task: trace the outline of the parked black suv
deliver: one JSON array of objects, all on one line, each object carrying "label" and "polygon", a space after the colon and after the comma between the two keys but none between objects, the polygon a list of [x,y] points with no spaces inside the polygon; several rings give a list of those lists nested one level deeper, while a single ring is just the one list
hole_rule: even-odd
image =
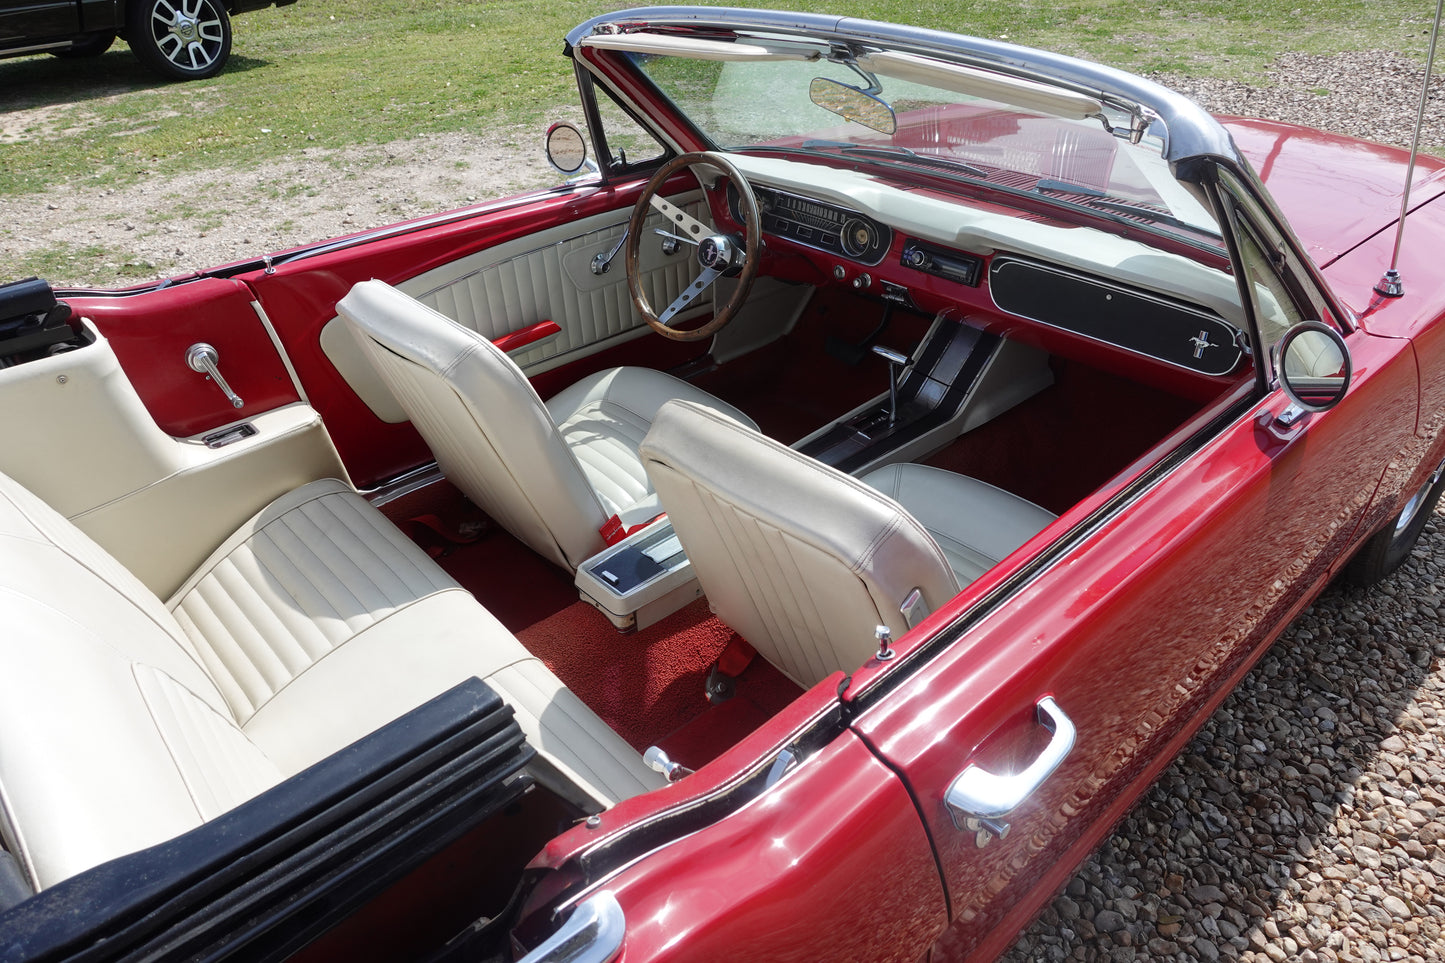
[{"label": "parked black suv", "polygon": [[126,40],[137,57],[145,64],[168,78],[184,80],[211,77],[222,69],[231,51],[231,15],[255,9],[288,5],[296,0],[0,0],[0,58],[44,52],[63,57],[95,56],[107,51],[118,35]]}]

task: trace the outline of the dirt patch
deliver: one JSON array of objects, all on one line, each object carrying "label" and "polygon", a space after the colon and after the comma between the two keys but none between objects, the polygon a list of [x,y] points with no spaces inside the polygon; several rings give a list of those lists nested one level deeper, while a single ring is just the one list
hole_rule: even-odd
[{"label": "dirt patch", "polygon": [[344,235],[560,182],[561,176],[544,161],[541,128],[500,129],[485,136],[447,134],[378,146],[333,150],[305,148],[285,160],[245,170],[226,169],[146,179],[122,191],[96,184],[74,183],[41,194],[0,198],[0,261],[15,262],[47,251],[56,266],[48,278],[56,285],[126,285],[275,252],[329,237]]}]

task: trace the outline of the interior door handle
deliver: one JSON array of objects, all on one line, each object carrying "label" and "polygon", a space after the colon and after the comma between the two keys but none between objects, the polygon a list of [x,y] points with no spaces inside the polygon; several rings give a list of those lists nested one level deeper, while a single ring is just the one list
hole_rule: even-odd
[{"label": "interior door handle", "polygon": [[945,799],[956,827],[962,830],[979,828],[967,825],[971,819],[1001,837],[1007,834],[1008,824],[1001,819],[1017,808],[1053,773],[1069,754],[1076,739],[1076,727],[1050,695],[1039,700],[1036,710],[1039,724],[1052,733],[1048,744],[1035,761],[1020,773],[1006,776],[989,772],[972,763],[949,785]]}]

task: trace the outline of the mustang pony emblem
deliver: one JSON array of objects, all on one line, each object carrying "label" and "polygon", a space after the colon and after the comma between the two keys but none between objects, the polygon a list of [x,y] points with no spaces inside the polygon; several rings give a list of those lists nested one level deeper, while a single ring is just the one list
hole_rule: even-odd
[{"label": "mustang pony emblem", "polygon": [[1194,349],[1193,357],[1196,359],[1202,359],[1205,349],[1216,346],[1209,341],[1207,330],[1201,330],[1198,336],[1188,339],[1189,343],[1193,345]]}]

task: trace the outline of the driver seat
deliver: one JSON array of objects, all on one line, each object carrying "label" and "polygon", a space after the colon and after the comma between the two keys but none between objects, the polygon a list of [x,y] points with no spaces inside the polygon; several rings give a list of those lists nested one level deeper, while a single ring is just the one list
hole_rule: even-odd
[{"label": "driver seat", "polygon": [[651,369],[622,366],[593,374],[563,390],[544,404],[519,367],[489,340],[378,279],[357,283],[336,308],[392,393],[430,447],[446,477],[499,524],[539,554],[570,571],[607,546],[601,531],[615,515],[624,529],[652,519],[662,511],[637,453],[658,409],[672,398],[694,402],[750,425],[755,424],[739,410],[678,379]]}]

